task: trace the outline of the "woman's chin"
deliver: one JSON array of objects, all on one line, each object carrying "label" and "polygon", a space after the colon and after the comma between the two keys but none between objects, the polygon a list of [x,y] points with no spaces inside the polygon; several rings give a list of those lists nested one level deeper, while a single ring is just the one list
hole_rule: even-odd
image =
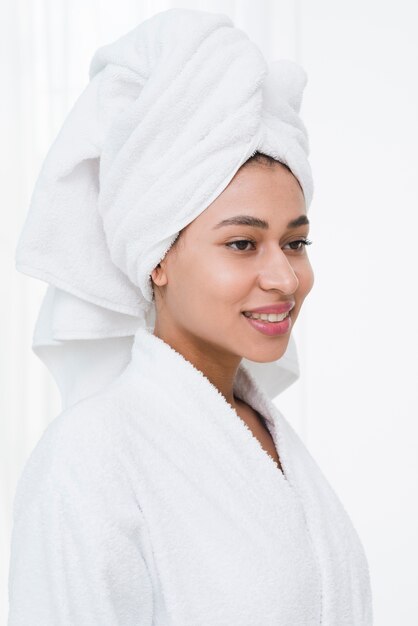
[{"label": "woman's chin", "polygon": [[284,355],[287,349],[290,337],[290,335],[282,335],[279,340],[276,337],[275,345],[268,347],[261,347],[249,349],[242,357],[254,362],[261,363],[270,363],[278,360]]}]

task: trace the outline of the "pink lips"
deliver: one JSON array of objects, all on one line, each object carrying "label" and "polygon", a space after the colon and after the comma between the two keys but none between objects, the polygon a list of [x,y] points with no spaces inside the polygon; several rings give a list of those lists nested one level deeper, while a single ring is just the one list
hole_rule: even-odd
[{"label": "pink lips", "polygon": [[248,317],[243,314],[243,316],[255,329],[259,331],[263,334],[270,336],[275,336],[285,334],[289,331],[292,323],[291,319],[290,314],[283,320],[279,322],[270,322],[259,319],[253,319]]},{"label": "pink lips", "polygon": [[291,310],[295,306],[295,302],[287,301],[282,303],[277,303],[273,305],[266,306],[244,311],[244,312],[257,313],[283,313]]}]

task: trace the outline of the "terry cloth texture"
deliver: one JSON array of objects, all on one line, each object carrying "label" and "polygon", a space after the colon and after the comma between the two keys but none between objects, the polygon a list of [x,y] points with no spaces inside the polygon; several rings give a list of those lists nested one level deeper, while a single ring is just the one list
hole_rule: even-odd
[{"label": "terry cloth texture", "polygon": [[276,444],[284,474],[210,379],[164,341],[140,327],[135,336],[131,362],[107,389],[73,405],[53,420],[32,453],[21,476],[15,498],[9,586],[10,608],[9,626],[234,626],[372,626],[372,604],[368,565],[361,541],[344,507],[298,435],[241,362],[235,381],[234,393],[262,414]]}]

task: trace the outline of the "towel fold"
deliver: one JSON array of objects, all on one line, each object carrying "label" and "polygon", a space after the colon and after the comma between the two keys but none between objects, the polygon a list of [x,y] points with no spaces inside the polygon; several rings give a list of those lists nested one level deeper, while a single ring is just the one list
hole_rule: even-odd
[{"label": "towel fold", "polygon": [[150,18],[114,42],[97,49],[90,64],[90,82],[72,108],[46,157],[32,195],[30,208],[16,251],[16,268],[104,308],[136,316],[147,310],[152,300],[151,272],[165,255],[180,230],[196,218],[224,189],[242,164],[257,150],[269,154],[288,165],[300,182],[308,207],[312,194],[312,179],[307,155],[308,145],[306,132],[297,112],[307,78],[304,69],[290,60],[275,61],[269,73],[266,62],[256,45],[224,15],[184,9],[169,9]]},{"label": "towel fold", "polygon": [[[80,362],[84,362],[82,339],[96,340],[132,336],[139,324],[146,327],[155,316],[150,273],[164,257],[180,230],[196,218],[225,188],[243,163],[258,150],[288,165],[303,189],[307,211],[313,195],[313,182],[308,157],[308,135],[298,114],[307,77],[303,68],[291,60],[283,59],[267,63],[257,46],[226,15],[204,11],[176,8],[158,13],[108,45],[101,46],[92,57],[89,73],[90,81],[73,106],[45,158],[32,194],[30,208],[16,248],[16,269],[54,286],[56,298],[47,299],[40,312],[42,332],[60,341],[72,341],[72,360],[67,374],[65,357],[57,359],[59,380],[73,379],[76,349],[80,349]],[[254,364],[259,380],[273,397],[299,376],[295,346],[290,345],[291,356],[278,363]],[[55,343],[55,349],[40,348],[37,352],[50,368],[59,344]],[[53,321],[54,327],[45,331],[47,320]],[[84,379],[78,387],[89,393]],[[36,352],[40,339],[35,336],[33,348]],[[66,393],[65,403],[78,394]],[[115,372],[111,365],[106,380]],[[292,364],[286,375],[286,360]]]}]

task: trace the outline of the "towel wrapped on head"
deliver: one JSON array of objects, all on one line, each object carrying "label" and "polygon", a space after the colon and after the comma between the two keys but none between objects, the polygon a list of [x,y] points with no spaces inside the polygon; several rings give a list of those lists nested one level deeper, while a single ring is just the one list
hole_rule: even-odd
[{"label": "towel wrapped on head", "polygon": [[[90,62],[90,81],[74,105],[45,158],[32,195],[30,208],[17,246],[16,264],[17,270],[49,283],[65,308],[54,310],[52,297],[48,301],[52,308],[36,328],[42,327],[43,345],[58,346],[65,340],[128,336],[136,324],[150,325],[155,317],[151,272],[165,256],[182,228],[198,217],[226,187],[243,163],[258,150],[287,165],[300,183],[308,210],[313,193],[307,132],[298,114],[307,77],[302,67],[286,58],[268,64],[257,46],[226,15],[197,10],[173,8],[154,15],[112,43],[98,48]],[[269,393],[275,395],[299,376],[293,340],[289,342],[291,368],[282,367],[284,363],[254,364],[260,381],[269,381]],[[52,330],[46,340],[45,326]],[[80,313],[75,320],[72,307]]]}]

